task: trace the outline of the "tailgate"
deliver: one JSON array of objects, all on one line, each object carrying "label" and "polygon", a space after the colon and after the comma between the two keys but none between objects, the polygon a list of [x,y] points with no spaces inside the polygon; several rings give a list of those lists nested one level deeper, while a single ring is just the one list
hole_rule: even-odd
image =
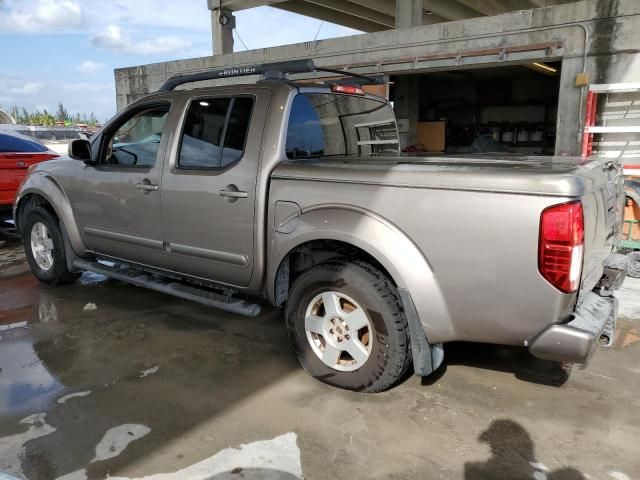
[{"label": "tailgate", "polygon": [[588,193],[582,198],[584,212],[585,232],[585,245],[581,289],[581,295],[589,292],[595,287],[603,272],[603,263],[614,247],[621,231],[624,212],[624,182],[622,165],[616,161],[609,159],[595,159],[582,166],[580,173],[591,186]]}]

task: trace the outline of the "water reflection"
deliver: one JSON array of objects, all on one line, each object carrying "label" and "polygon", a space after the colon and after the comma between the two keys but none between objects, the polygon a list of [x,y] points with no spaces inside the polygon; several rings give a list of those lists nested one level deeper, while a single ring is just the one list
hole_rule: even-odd
[{"label": "water reflection", "polygon": [[0,413],[21,413],[42,410],[65,388],[47,369],[42,363],[34,347],[34,339],[28,330],[27,322],[21,322],[11,325],[5,325],[0,342]]},{"label": "water reflection", "polygon": [[64,388],[59,379],[52,375],[39,357],[37,336],[33,329],[39,324],[55,324],[58,320],[58,313],[54,299],[32,276],[21,276],[0,280],[0,414],[19,414],[44,410]]}]

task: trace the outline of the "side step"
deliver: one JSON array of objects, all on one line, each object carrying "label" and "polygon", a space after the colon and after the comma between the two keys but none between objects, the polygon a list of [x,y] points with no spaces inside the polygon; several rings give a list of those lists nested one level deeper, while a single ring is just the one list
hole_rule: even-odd
[{"label": "side step", "polygon": [[151,274],[137,269],[121,266],[111,266],[95,261],[90,261],[75,257],[73,261],[73,267],[78,270],[89,271],[107,276],[111,278],[171,295],[237,314],[254,317],[260,314],[261,309],[260,305],[242,300],[230,297],[204,289],[181,283],[169,278]]}]

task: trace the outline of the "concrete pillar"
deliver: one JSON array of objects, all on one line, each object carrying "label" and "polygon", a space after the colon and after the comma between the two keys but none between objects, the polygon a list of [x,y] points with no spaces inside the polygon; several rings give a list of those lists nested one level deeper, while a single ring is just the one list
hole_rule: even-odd
[{"label": "concrete pillar", "polygon": [[555,154],[561,156],[579,156],[581,152],[581,123],[585,113],[584,107],[586,96],[586,92],[581,92],[581,88],[575,86],[575,79],[577,74],[582,72],[583,67],[581,58],[567,58],[562,60],[562,68],[559,89],[557,122],[556,129],[556,139]]},{"label": "concrete pillar", "polygon": [[[417,77],[414,75],[403,75],[395,77],[395,85],[394,108],[397,119],[408,120],[408,130],[405,132],[400,132],[400,138],[401,148],[417,143],[417,125],[419,113],[419,86]],[[396,28],[408,28],[422,25],[423,21],[423,0],[396,0]]]},{"label": "concrete pillar", "polygon": [[211,19],[212,37],[213,55],[217,55],[233,53],[234,40],[233,39],[233,30],[235,27],[235,17],[231,11],[223,8],[221,0],[207,0],[209,10],[211,10]]},{"label": "concrete pillar", "polygon": [[400,140],[401,148],[417,143],[417,125],[419,118],[419,106],[420,102],[419,81],[417,75],[403,75],[394,77],[395,83],[394,110],[397,120],[407,120],[408,130],[400,133]]},{"label": "concrete pillar", "polygon": [[423,0],[396,0],[396,7],[395,28],[405,28],[417,26],[421,26],[423,23]]}]

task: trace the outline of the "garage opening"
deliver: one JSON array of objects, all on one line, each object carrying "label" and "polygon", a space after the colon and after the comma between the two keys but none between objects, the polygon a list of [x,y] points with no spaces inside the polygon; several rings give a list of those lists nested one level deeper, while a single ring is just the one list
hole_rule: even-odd
[{"label": "garage opening", "polygon": [[409,129],[408,120],[399,119],[401,141],[405,151],[418,151],[439,152],[448,154],[501,152],[523,154],[553,154],[555,149],[556,129],[561,62],[535,62],[530,64],[434,72],[416,75],[419,108],[416,143],[407,142]]}]

